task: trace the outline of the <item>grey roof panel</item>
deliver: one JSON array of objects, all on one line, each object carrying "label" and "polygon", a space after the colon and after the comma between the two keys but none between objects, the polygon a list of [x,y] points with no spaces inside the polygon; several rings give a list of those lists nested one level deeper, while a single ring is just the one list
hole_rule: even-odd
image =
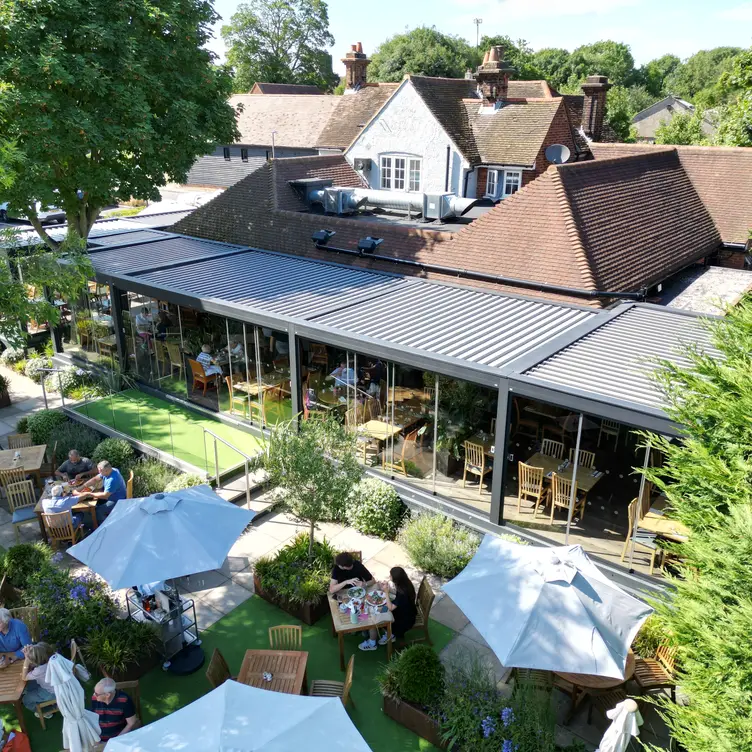
[{"label": "grey roof panel", "polygon": [[702,318],[690,316],[659,307],[632,307],[525,372],[526,380],[565,390],[569,388],[586,391],[599,400],[617,399],[635,403],[641,407],[664,410],[666,399],[653,379],[660,360],[670,361],[680,365],[690,365],[685,353],[686,347],[696,347],[712,355],[720,355],[712,342],[712,337]]},{"label": "grey roof panel", "polygon": [[102,234],[95,236],[90,236],[89,243],[90,248],[95,249],[100,247],[130,243],[139,243],[169,236],[157,231],[147,230],[131,229],[111,234]]},{"label": "grey roof panel", "polygon": [[140,225],[152,228],[165,228],[174,224],[192,213],[194,209],[185,210],[148,214],[141,214],[130,217],[130,221],[134,222]]}]

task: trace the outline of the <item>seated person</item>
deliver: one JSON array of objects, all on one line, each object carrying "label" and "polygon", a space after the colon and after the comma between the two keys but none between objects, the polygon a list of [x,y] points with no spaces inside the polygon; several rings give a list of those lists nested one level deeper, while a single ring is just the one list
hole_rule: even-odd
[{"label": "seated person", "polygon": [[152,317],[147,307],[143,307],[139,313],[135,317],[136,330],[139,336],[147,340],[151,336],[152,330]]},{"label": "seated person", "polygon": [[[31,711],[35,711],[38,704],[56,699],[53,686],[46,681],[47,663],[50,657],[55,651],[52,646],[44,642],[40,642],[26,646],[23,650],[24,654],[24,662],[22,670],[22,679],[27,682],[21,699],[25,707]],[[52,713],[44,714],[44,718],[52,718]]]},{"label": "seated person", "polygon": [[196,361],[201,364],[206,375],[209,376],[216,374],[221,376],[222,372],[221,366],[217,365],[215,360],[211,355],[211,346],[205,343],[202,347],[202,352],[196,357]]},{"label": "seated person", "polygon": [[348,588],[354,586],[364,586],[372,584],[374,580],[373,576],[361,561],[355,560],[353,556],[347,552],[340,552],[335,559],[335,564],[332,570],[329,591],[331,593],[336,593],[344,588]]},{"label": "seated person", "polygon": [[110,678],[104,678],[95,685],[92,701],[92,709],[99,717],[101,741],[106,742],[113,738],[124,734],[138,727],[139,723],[134,704],[130,697],[122,691],[117,690],[115,681]]},{"label": "seated person", "polygon": [[[392,614],[394,620],[392,624],[392,641],[404,638],[405,633],[414,626],[417,614],[416,596],[413,584],[402,567],[395,567],[390,570],[390,576],[395,592],[394,599],[387,598],[386,604],[388,609]],[[371,651],[376,649],[377,630],[373,627],[369,632],[369,638],[360,644],[359,648],[364,651]],[[386,631],[378,641],[379,645],[385,645],[387,641]],[[381,588],[388,593],[388,583],[379,583]]]},{"label": "seated person", "polygon": [[[126,498],[127,494],[126,484],[119,470],[112,467],[108,461],[104,460],[98,464],[99,474],[84,484],[80,490],[74,490],[73,494],[78,497],[90,497],[98,500],[96,515],[98,524],[102,523],[110,513],[118,501]],[[95,483],[101,480],[102,484],[102,491],[96,492],[91,490]]]},{"label": "seated person", "polygon": [[160,309],[158,313],[158,320],[156,326],[156,338],[161,341],[165,340],[167,336],[168,330],[172,323],[170,316],[166,311]]},{"label": "seated person", "polygon": [[377,359],[370,362],[370,363],[367,367],[363,369],[364,374],[369,378],[368,391],[369,395],[378,397],[380,393],[380,387],[381,381],[385,379],[386,371],[384,364],[379,360]]},{"label": "seated person", "polygon": [[339,366],[325,378],[334,380],[336,386],[351,386],[355,384],[355,374],[352,368],[348,368],[346,361],[341,361]]},{"label": "seated person", "polygon": [[8,609],[4,608],[0,608],[0,653],[3,654],[1,668],[24,658],[23,648],[31,644],[32,642],[28,628],[21,620],[12,618]]},{"label": "seated person", "polygon": [[68,455],[68,459],[57,468],[55,475],[65,481],[70,481],[75,484],[92,477],[97,473],[93,463],[89,458],[82,457],[77,449],[71,449]]},{"label": "seated person", "polygon": [[237,340],[231,339],[226,349],[228,354],[228,362],[231,358],[233,372],[243,373],[245,369],[245,358],[242,344]]},{"label": "seated person", "polygon": [[[50,497],[43,499],[42,504],[43,512],[49,514],[61,513],[70,510],[79,502],[79,498],[72,494],[65,495],[63,487],[58,485],[52,488]],[[74,528],[79,527],[83,521],[83,516],[80,514],[72,514]]]}]

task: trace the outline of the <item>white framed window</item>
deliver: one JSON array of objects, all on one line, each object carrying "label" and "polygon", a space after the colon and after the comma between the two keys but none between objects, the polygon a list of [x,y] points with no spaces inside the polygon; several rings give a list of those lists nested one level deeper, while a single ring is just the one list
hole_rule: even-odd
[{"label": "white framed window", "polygon": [[488,169],[486,181],[486,187],[485,196],[495,200],[502,199],[514,194],[521,188],[522,178],[522,171],[512,169],[508,170],[502,169]]},{"label": "white framed window", "polygon": [[380,186],[383,190],[406,191],[421,191],[422,159],[401,155],[386,155],[380,157]]},{"label": "white framed window", "polygon": [[486,191],[486,196],[490,197],[495,198],[497,197],[498,175],[499,170],[492,169],[487,170]]},{"label": "white framed window", "polygon": [[521,185],[522,175],[521,171],[514,171],[508,170],[504,172],[504,191],[503,193],[504,197],[512,195],[520,189]]}]

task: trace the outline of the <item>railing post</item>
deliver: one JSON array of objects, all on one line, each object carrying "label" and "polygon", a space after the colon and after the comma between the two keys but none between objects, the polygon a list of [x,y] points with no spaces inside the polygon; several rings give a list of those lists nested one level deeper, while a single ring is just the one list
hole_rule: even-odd
[{"label": "railing post", "polygon": [[46,379],[42,378],[41,383],[43,393],[43,397],[45,406],[45,409],[48,409],[48,404],[45,386],[44,382],[45,380]]},{"label": "railing post", "polygon": [[218,455],[218,447],[216,437],[214,437],[214,448],[215,470],[215,478],[217,483],[217,487],[221,489],[222,487],[219,470]]},{"label": "railing post", "polygon": [[246,495],[247,507],[250,511],[250,489],[249,466],[249,462],[247,458],[245,460],[245,468],[246,490]]}]

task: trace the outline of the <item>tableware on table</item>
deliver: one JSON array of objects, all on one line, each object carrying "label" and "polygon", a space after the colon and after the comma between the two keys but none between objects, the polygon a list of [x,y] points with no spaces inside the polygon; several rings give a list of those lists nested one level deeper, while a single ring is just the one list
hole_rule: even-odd
[{"label": "tableware on table", "polygon": [[265,671],[262,675],[263,680],[267,682],[271,682],[273,678],[273,674],[270,672]]},{"label": "tableware on table", "polygon": [[385,605],[387,597],[383,590],[374,590],[366,595],[366,602],[372,606],[379,608]]},{"label": "tableware on table", "polygon": [[351,599],[362,599],[366,596],[366,592],[365,588],[358,586],[354,586],[349,588],[347,592]]}]

